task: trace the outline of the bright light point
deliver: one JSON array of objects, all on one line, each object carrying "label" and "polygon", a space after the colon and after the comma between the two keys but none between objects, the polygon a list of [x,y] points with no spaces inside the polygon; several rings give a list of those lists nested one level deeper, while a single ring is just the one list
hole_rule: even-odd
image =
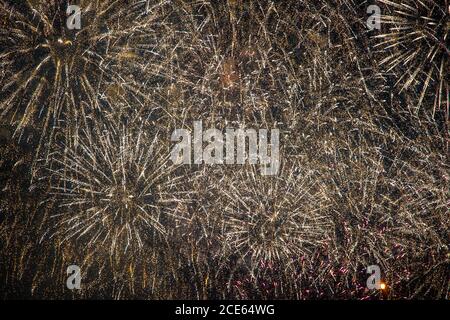
[{"label": "bright light point", "polygon": [[383,290],[387,289],[386,288],[386,284],[385,283],[381,283],[380,285],[380,289]]}]

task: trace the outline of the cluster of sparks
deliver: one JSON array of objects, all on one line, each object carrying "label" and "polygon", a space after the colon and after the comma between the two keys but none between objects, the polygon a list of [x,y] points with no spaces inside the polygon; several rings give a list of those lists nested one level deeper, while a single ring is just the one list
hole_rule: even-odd
[{"label": "cluster of sparks", "polygon": [[59,198],[61,207],[65,213],[57,214],[63,218],[56,227],[56,233],[62,233],[63,241],[88,236],[88,247],[97,242],[104,246],[110,247],[112,253],[117,249],[124,252],[135,243],[140,249],[143,245],[144,238],[150,238],[154,235],[163,237],[167,235],[167,226],[163,225],[164,221],[176,218],[176,213],[170,211],[169,204],[182,202],[182,194],[176,191],[177,184],[184,182],[179,178],[170,177],[176,168],[162,152],[157,139],[148,137],[139,126],[134,134],[130,128],[122,127],[82,133],[77,148],[65,150],[66,154],[55,162],[62,168],[51,171],[59,183],[53,187],[54,195]]},{"label": "cluster of sparks", "polygon": [[53,0],[49,1],[5,1],[0,1],[0,11],[2,23],[1,50],[2,81],[1,120],[15,125],[15,135],[20,135],[24,129],[31,126],[38,126],[41,138],[38,150],[47,142],[54,141],[55,129],[67,126],[66,135],[77,135],[73,130],[89,123],[93,117],[99,117],[107,111],[109,106],[119,102],[120,98],[126,99],[130,103],[136,103],[146,99],[142,91],[147,81],[141,81],[139,75],[143,74],[142,70],[150,68],[156,54],[152,49],[156,39],[151,31],[152,14],[146,15],[145,2],[97,1],[80,1],[76,4],[83,8],[82,23],[82,30],[69,30],[66,25],[68,1]]},{"label": "cluster of sparks", "polygon": [[[449,295],[449,250],[448,77],[448,1],[381,0],[382,30],[375,34],[365,29],[366,5],[350,0],[284,1],[269,2],[234,0],[213,1],[121,0],[73,1],[82,8],[82,29],[70,31],[66,26],[68,0],[0,0],[0,189],[0,294],[5,297],[90,298],[294,298],[443,298]],[[194,120],[202,120],[205,127],[279,128],[281,133],[281,170],[277,176],[261,176],[255,165],[175,166],[169,158],[171,129],[189,127]],[[67,265],[79,264],[83,273],[83,290],[72,292],[64,287]],[[366,288],[367,266],[376,264],[382,269],[383,290],[370,291]],[[443,111],[446,117],[434,116]]]},{"label": "cluster of sparks", "polygon": [[249,260],[248,265],[251,269],[252,274],[259,272],[261,262],[268,263],[280,263],[288,268],[291,263],[325,242],[330,231],[331,224],[323,212],[326,208],[326,196],[320,186],[314,186],[318,181],[308,174],[297,172],[299,167],[282,170],[279,177],[272,179],[262,179],[254,169],[247,170],[239,173],[227,183],[227,188],[223,190],[222,202],[226,204],[222,209],[223,219],[223,242],[227,247],[229,254],[237,254],[240,260]]},{"label": "cluster of sparks", "polygon": [[397,2],[385,0],[381,0],[385,10],[389,10],[381,17],[386,33],[376,36],[381,41],[377,46],[390,53],[379,63],[385,67],[385,73],[394,72],[399,73],[397,82],[403,90],[413,86],[419,86],[419,99],[417,103],[417,108],[421,106],[424,99],[430,95],[433,101],[433,112],[444,110],[447,120],[449,113],[448,60],[450,53],[448,46],[448,33],[450,28],[448,18],[450,11],[448,0],[429,0],[417,1],[413,0]]}]

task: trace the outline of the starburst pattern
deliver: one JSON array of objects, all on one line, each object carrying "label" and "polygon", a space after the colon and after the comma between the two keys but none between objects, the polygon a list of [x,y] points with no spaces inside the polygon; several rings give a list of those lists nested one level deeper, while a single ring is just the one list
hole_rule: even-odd
[{"label": "starburst pattern", "polygon": [[287,266],[326,242],[330,226],[327,216],[323,213],[327,206],[327,199],[324,193],[323,188],[311,172],[302,172],[301,168],[293,166],[283,169],[279,177],[261,178],[253,167],[239,172],[229,181],[229,187],[224,190],[221,199],[226,205],[223,209],[223,241],[229,254],[238,254],[239,259],[246,260],[251,271],[256,272],[260,263],[277,262]]},{"label": "starburst pattern", "polygon": [[40,130],[42,136],[40,148],[44,142],[53,140],[52,136],[46,137],[47,132],[53,135],[55,128],[63,127],[76,128],[70,135],[77,135],[76,129],[82,124],[100,120],[109,109],[113,108],[119,98],[139,106],[139,101],[145,101],[144,89],[157,82],[158,71],[151,67],[159,54],[151,49],[158,40],[154,35],[154,31],[166,26],[152,23],[161,11],[158,3],[146,10],[146,1],[81,1],[73,4],[80,5],[82,12],[81,30],[71,30],[66,27],[68,1],[51,0],[47,1],[11,1],[1,0],[0,5],[0,18],[3,24],[0,36],[1,79],[2,94],[0,99],[1,121],[15,125],[17,135],[26,127],[30,126]]},{"label": "starburst pattern", "polygon": [[392,72],[397,75],[397,83],[403,90],[413,87],[419,87],[420,95],[417,104],[417,109],[421,106],[425,98],[431,98],[433,102],[433,114],[441,109],[445,109],[447,120],[449,107],[448,68],[448,61],[450,53],[448,46],[448,39],[449,24],[448,20],[449,8],[447,0],[396,1],[380,0],[386,13],[382,16],[382,23],[387,32],[375,37],[380,40],[379,46],[389,54],[379,62],[387,73]]},{"label": "starburst pattern", "polygon": [[[378,0],[383,12],[382,31],[368,31],[365,23],[369,1],[343,0],[290,1],[80,0],[69,2],[82,8],[81,30],[69,30],[66,26],[68,0],[0,0],[0,295],[5,298],[224,299],[372,299],[449,298],[449,194],[448,131],[442,119],[448,105],[448,48],[448,1]],[[281,170],[278,176],[261,176],[257,165],[173,165],[169,159],[171,131],[176,128],[189,128],[194,120],[202,120],[204,128],[280,128]],[[367,265],[379,264],[386,289],[373,291],[366,289]],[[66,289],[67,266],[77,264],[82,270],[82,291]]]},{"label": "starburst pattern", "polygon": [[172,176],[177,167],[172,165],[167,154],[163,154],[163,148],[156,138],[151,138],[139,128],[115,127],[92,131],[84,130],[82,136],[75,149],[64,150],[62,158],[55,158],[61,168],[52,172],[58,182],[52,189],[63,212],[55,217],[60,219],[55,233],[62,236],[62,241],[87,238],[89,246],[98,243],[110,248],[111,252],[133,248],[141,248],[145,241],[166,237],[170,233],[169,226],[174,224],[170,222],[178,218],[176,211],[177,205],[188,200],[182,196],[189,194],[176,189],[182,182],[181,178]]}]

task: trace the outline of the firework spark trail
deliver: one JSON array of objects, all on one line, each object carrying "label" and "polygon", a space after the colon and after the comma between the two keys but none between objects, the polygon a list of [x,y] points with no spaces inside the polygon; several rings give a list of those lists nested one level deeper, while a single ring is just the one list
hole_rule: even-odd
[{"label": "firework spark trail", "polygon": [[385,73],[393,72],[402,74],[398,77],[397,84],[401,86],[401,90],[420,85],[420,96],[418,100],[416,109],[418,110],[427,96],[434,97],[433,114],[442,108],[445,112],[447,121],[449,117],[448,62],[450,52],[448,48],[447,40],[449,28],[448,21],[449,9],[447,0],[433,1],[428,0],[420,1],[409,0],[400,2],[381,0],[385,10],[390,10],[382,18],[382,23],[388,26],[389,32],[376,36],[381,41],[377,46],[388,52],[388,56],[379,62],[385,68]]},{"label": "firework spark trail", "polygon": [[308,254],[316,247],[323,245],[327,240],[331,227],[327,218],[323,213],[327,206],[327,199],[324,193],[324,189],[311,173],[303,172],[294,165],[283,169],[279,177],[261,178],[253,168],[242,169],[227,181],[228,186],[221,191],[220,199],[227,204],[223,209],[223,233],[224,255],[231,255],[238,254],[239,259],[246,263],[252,274],[257,274],[260,263],[280,263],[287,268],[297,259]]},{"label": "firework spark trail", "polygon": [[[196,36],[183,43],[187,49],[179,57],[179,66],[174,69],[174,75],[178,80],[176,88],[170,88],[167,92],[170,101],[174,100],[171,112],[172,117],[185,122],[200,117],[212,122],[223,119],[229,122],[256,122],[270,123],[276,120],[284,120],[282,110],[288,109],[285,96],[296,91],[288,82],[295,78],[295,65],[294,40],[288,40],[275,36],[283,32],[293,32],[297,17],[291,13],[295,10],[295,5],[259,4],[248,2],[232,1],[215,5],[207,1],[200,4],[192,4],[186,10],[197,18],[191,20],[184,18],[182,27]],[[268,20],[279,20],[278,24],[267,24]]]},{"label": "firework spark trail", "polygon": [[[64,27],[66,2],[46,1],[0,1],[0,45],[1,122],[12,123],[17,135],[27,136],[28,129],[50,128],[54,143],[48,146],[47,176],[30,185],[26,172],[35,150],[16,148],[26,138],[1,146],[0,256],[0,291],[4,297],[74,298],[81,297],[209,299],[213,298],[403,298],[448,296],[449,168],[441,128],[426,117],[411,112],[419,99],[424,110],[432,108],[431,89],[442,74],[443,38],[440,2],[421,1],[407,7],[383,0],[389,32],[374,40],[391,56],[382,65],[397,75],[402,86],[415,76],[397,99],[373,57],[360,11],[365,17],[366,7],[353,0],[253,2],[237,0],[221,1],[80,1],[84,20],[80,31],[67,32]],[[278,177],[262,177],[250,167],[215,166],[174,168],[164,156],[172,127],[183,128],[194,120],[203,120],[205,127],[280,127],[283,152],[283,173]],[[388,289],[384,292],[369,292],[365,286],[367,265],[380,264]],[[74,293],[64,287],[67,265],[75,262],[83,269],[83,291]],[[424,6],[420,11],[425,24],[413,24],[413,8]],[[442,107],[447,83],[444,76],[441,93],[435,95]],[[411,55],[402,63],[395,59]],[[192,179],[192,172],[202,179]],[[49,194],[52,201],[42,201]]]},{"label": "firework spark trail", "polygon": [[[292,111],[291,129],[285,136],[290,156],[300,160],[304,166],[310,166],[320,172],[325,184],[331,188],[327,193],[333,201],[329,214],[335,226],[334,244],[318,255],[318,259],[311,263],[311,268],[300,277],[302,281],[295,293],[301,292],[303,297],[318,297],[318,293],[352,297],[369,295],[364,285],[366,267],[375,261],[383,266],[386,277],[393,288],[390,294],[399,294],[397,285],[403,289],[407,287],[417,295],[425,291],[411,282],[409,276],[414,273],[412,265],[419,267],[421,259],[439,261],[439,265],[446,264],[445,256],[448,246],[444,230],[448,230],[448,218],[443,217],[443,209],[448,201],[448,186],[443,182],[448,174],[443,173],[447,167],[443,152],[445,144],[437,129],[427,130],[425,123],[433,128],[433,124],[401,110],[403,106],[395,106],[397,122],[388,116],[382,104],[383,90],[373,92],[376,99],[374,105],[368,98],[351,65],[354,59],[347,60],[338,55],[335,60],[333,53],[326,50],[310,58],[308,54],[314,50],[307,50],[307,62],[301,64],[301,69],[307,71],[299,76],[298,84],[300,88],[309,85],[302,102],[308,109],[298,107]],[[422,279],[433,294],[445,292],[448,284],[436,281],[442,273],[442,267]],[[407,199],[408,209],[398,204],[404,202],[398,198]],[[392,161],[398,170],[387,171]],[[416,156],[404,159],[404,154],[411,154],[413,149]],[[433,196],[425,196],[424,190],[429,190]],[[294,138],[288,133],[302,132]],[[345,81],[335,81],[344,76]],[[422,158],[420,165],[414,162]],[[319,58],[319,65],[313,62]]]},{"label": "firework spark trail", "polygon": [[171,231],[167,229],[172,220],[186,219],[179,215],[176,205],[185,202],[189,192],[177,190],[184,182],[182,177],[172,176],[177,167],[171,164],[168,155],[164,155],[163,148],[157,136],[153,138],[143,131],[142,127],[132,128],[119,126],[93,131],[83,130],[76,149],[65,150],[56,160],[62,168],[50,171],[59,182],[53,186],[53,191],[63,213],[54,216],[60,219],[54,235],[62,235],[62,241],[87,238],[89,246],[98,243],[110,247],[111,254],[116,250],[127,251],[128,247],[142,248],[144,241],[153,238],[165,238]]},{"label": "firework spark trail", "polygon": [[[365,289],[360,280],[364,273],[364,268],[373,263],[380,265],[395,291],[395,284],[408,281],[408,272],[391,272],[402,267],[406,270],[410,270],[411,264],[428,255],[442,257],[448,249],[448,243],[445,239],[449,224],[444,212],[448,202],[448,186],[446,182],[445,161],[439,150],[418,148],[417,142],[399,136],[394,132],[380,136],[387,141],[381,143],[381,148],[374,146],[370,140],[359,139],[356,147],[351,140],[337,140],[333,142],[333,148],[327,152],[334,154],[335,159],[332,165],[333,170],[323,174],[328,186],[332,188],[328,193],[334,195],[331,213],[335,227],[335,242],[327,255],[333,262],[329,269],[333,274],[338,274],[344,287],[363,293]],[[442,290],[442,285],[430,282],[428,286]],[[374,136],[378,133],[368,131],[364,134]],[[342,150],[352,150],[349,155]],[[319,280],[327,282],[325,277]],[[391,151],[383,150],[388,147]],[[416,124],[417,130],[421,126]]]},{"label": "firework spark trail", "polygon": [[[300,121],[304,134],[293,141],[303,167],[311,166],[318,170],[332,202],[328,214],[335,228],[332,244],[318,252],[318,258],[310,260],[311,266],[298,278],[302,280],[296,293],[302,292],[303,297],[316,297],[321,295],[306,292],[312,288],[326,295],[370,297],[365,287],[365,268],[372,264],[380,265],[391,290],[389,294],[396,295],[406,288],[416,295],[426,294],[444,296],[448,285],[441,276],[447,263],[449,221],[448,216],[448,164],[442,148],[444,144],[435,124],[412,117],[409,121],[413,126],[416,136],[412,139],[408,138],[397,128],[383,129],[363,116],[352,119],[336,109],[325,114],[316,110]],[[425,268],[427,264],[420,261],[431,261],[436,268],[428,268],[427,276],[419,277],[413,268]],[[318,130],[317,122],[324,128]],[[294,157],[295,149],[290,151]]]},{"label": "firework spark trail", "polygon": [[[171,30],[163,21],[166,12],[165,2],[157,2],[145,13],[145,1],[97,1],[93,2],[81,1],[83,22],[81,30],[67,30],[66,25],[67,1],[27,1],[19,2],[2,0],[0,4],[1,18],[5,26],[0,33],[1,81],[2,90],[1,99],[1,120],[13,124],[16,128],[15,134],[21,134],[26,126],[40,126],[42,131],[38,152],[45,142],[52,141],[54,129],[63,126],[65,122],[70,129],[75,129],[71,135],[77,135],[77,128],[93,121],[101,121],[102,113],[114,107],[114,102],[104,98],[103,92],[119,91],[129,103],[144,101],[148,98],[143,91],[156,84],[154,78],[166,78],[160,65],[166,58],[156,51],[160,41],[155,35],[156,30]],[[50,137],[44,137],[50,127]]]}]

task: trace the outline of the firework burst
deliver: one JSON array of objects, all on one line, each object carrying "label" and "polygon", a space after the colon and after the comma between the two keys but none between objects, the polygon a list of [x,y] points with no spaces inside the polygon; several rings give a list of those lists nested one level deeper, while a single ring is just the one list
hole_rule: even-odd
[{"label": "firework burst", "polygon": [[60,219],[55,233],[61,235],[63,240],[86,238],[88,245],[100,243],[110,248],[111,252],[134,248],[141,248],[145,241],[154,241],[165,238],[170,232],[169,226],[174,225],[172,221],[183,218],[176,207],[186,201],[186,194],[177,188],[183,180],[172,175],[177,168],[171,164],[156,136],[152,139],[139,128],[114,127],[107,129],[92,131],[84,130],[76,149],[66,149],[57,162],[62,165],[61,169],[53,170],[53,176],[59,180],[53,189],[63,213],[56,216]]},{"label": "firework burst", "polygon": [[[449,169],[439,108],[448,104],[446,26],[448,1],[379,0],[384,16],[384,34],[371,40],[365,24],[368,1],[344,0],[289,1],[75,0],[69,3],[81,6],[81,30],[66,28],[68,0],[0,0],[0,281],[0,296],[7,298],[226,299],[449,298]],[[259,167],[231,165],[173,166],[168,159],[171,133],[175,128],[188,128],[194,120],[202,120],[205,128],[280,128],[281,168],[279,176],[260,176]],[[386,290],[369,290],[366,286],[368,265],[379,265]],[[82,271],[82,290],[67,289],[67,266],[76,264]],[[396,77],[403,92],[396,96],[389,80]],[[376,41],[383,52],[373,53],[370,42]],[[436,121],[426,115],[435,105]],[[421,104],[419,115],[410,111]],[[388,74],[380,72],[379,60]]]},{"label": "firework burst", "polygon": [[[40,131],[42,136],[39,148],[44,141],[45,133],[54,132],[53,128],[66,127],[78,128],[83,124],[100,119],[118,96],[127,99],[128,103],[145,100],[144,87],[153,85],[160,73],[151,67],[159,55],[151,49],[157,40],[152,31],[163,26],[158,22],[152,23],[160,13],[158,3],[148,9],[146,1],[79,1],[70,4],[78,4],[81,8],[81,29],[69,30],[66,25],[68,1],[13,1],[1,0],[0,5],[0,18],[2,25],[0,37],[1,79],[0,77],[1,94],[0,103],[1,121],[14,124],[16,128],[16,134],[21,133],[23,128],[31,126]],[[53,141],[51,135],[48,141]]]},{"label": "firework burst", "polygon": [[258,273],[258,267],[263,263],[281,262],[287,268],[294,262],[305,256],[315,248],[322,245],[326,242],[330,224],[323,212],[327,205],[327,200],[322,187],[314,174],[293,166],[281,170],[280,176],[263,179],[253,167],[238,172],[230,182],[229,188],[223,191],[221,199],[227,204],[223,209],[223,242],[227,249],[228,254],[238,254],[239,259],[247,262],[252,273]]},{"label": "firework burst", "polygon": [[[381,152],[367,141],[361,141],[358,148],[347,146],[352,149],[352,157],[335,151],[336,163],[326,179],[330,179],[328,186],[332,188],[331,193],[335,194],[331,214],[335,227],[334,243],[328,255],[332,260],[329,271],[335,277],[340,279],[340,286],[344,291],[349,290],[353,294],[365,294],[364,275],[367,265],[376,264],[381,267],[393,290],[399,282],[408,280],[410,267],[417,262],[418,257],[438,256],[442,257],[448,249],[445,243],[445,230],[449,226],[444,214],[447,198],[446,174],[440,169],[446,166],[440,153],[430,149],[424,154],[423,146],[418,148],[413,145],[417,143],[391,133],[390,148],[394,143],[398,149],[388,151],[384,145]],[[402,268],[405,272],[393,272]],[[403,145],[397,145],[397,141],[402,141]],[[430,288],[437,285],[429,283]],[[331,257],[339,257],[338,261]]]},{"label": "firework burst", "polygon": [[282,120],[283,110],[288,108],[286,96],[296,89],[290,86],[287,78],[294,79],[295,66],[292,64],[294,40],[276,36],[296,28],[296,16],[292,14],[296,8],[295,4],[283,3],[259,3],[240,1],[209,2],[209,1],[185,4],[187,10],[195,19],[182,18],[183,28],[197,36],[180,40],[180,45],[186,48],[179,56],[179,63],[173,70],[175,77],[179,79],[176,89],[172,87],[167,90],[168,100],[176,99],[172,105],[171,116],[180,119],[202,117],[208,120],[225,119],[230,122],[258,122],[268,123]]},{"label": "firework burst", "polygon": [[385,71],[400,74],[396,83],[401,86],[402,91],[411,87],[419,88],[420,95],[417,105],[417,109],[421,106],[425,98],[429,97],[434,98],[433,114],[441,108],[445,109],[447,120],[449,103],[448,98],[448,59],[450,53],[447,42],[449,27],[448,16],[449,4],[447,0],[425,0],[421,1],[411,0],[401,2],[380,0],[384,7],[389,12],[382,17],[382,23],[389,27],[388,32],[384,34],[376,36],[381,42],[376,45],[388,52],[388,56],[381,60],[380,64],[385,67]]}]

